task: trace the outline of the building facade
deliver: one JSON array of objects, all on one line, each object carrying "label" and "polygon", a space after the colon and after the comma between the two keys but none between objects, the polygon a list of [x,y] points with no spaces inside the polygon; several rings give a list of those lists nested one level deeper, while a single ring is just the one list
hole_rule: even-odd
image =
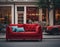
[{"label": "building facade", "polygon": [[45,22],[47,26],[48,25],[54,25],[59,23],[60,17],[59,19],[60,15],[60,10],[59,12],[60,8],[56,8],[55,11],[55,13],[53,13],[53,9],[51,9],[48,13],[48,8],[42,8],[44,9],[40,8],[39,10],[37,3],[39,1],[35,0],[0,0],[0,23],[7,24],[24,24],[29,23],[30,19],[31,20],[33,24],[34,23],[41,21],[41,22]]}]

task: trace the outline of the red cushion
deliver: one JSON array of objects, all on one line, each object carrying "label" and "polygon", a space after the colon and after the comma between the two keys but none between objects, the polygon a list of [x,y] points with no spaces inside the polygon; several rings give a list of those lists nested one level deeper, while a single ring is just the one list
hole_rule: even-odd
[{"label": "red cushion", "polygon": [[13,26],[24,27],[24,24],[11,24],[8,26]]},{"label": "red cushion", "polygon": [[18,24],[18,27],[24,27],[24,24]]},{"label": "red cushion", "polygon": [[34,32],[36,29],[37,24],[25,24],[25,31],[28,32]]}]

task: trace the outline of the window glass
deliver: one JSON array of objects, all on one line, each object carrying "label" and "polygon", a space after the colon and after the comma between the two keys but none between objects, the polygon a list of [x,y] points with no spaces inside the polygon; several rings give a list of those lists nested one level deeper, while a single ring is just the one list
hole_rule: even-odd
[{"label": "window glass", "polygon": [[24,7],[17,7],[17,11],[24,11]]},{"label": "window glass", "polygon": [[55,25],[60,25],[60,8],[56,8],[55,13]]},{"label": "window glass", "polygon": [[3,24],[10,24],[11,22],[11,7],[9,6],[0,6],[0,23]]},{"label": "window glass", "polygon": [[38,7],[28,7],[26,8],[27,18],[27,23],[33,23],[37,21],[39,21],[39,11]]},{"label": "window glass", "polygon": [[11,6],[0,6],[0,33],[5,33],[6,31],[6,27],[9,23],[10,25],[12,20],[10,19],[12,18],[11,15]]}]

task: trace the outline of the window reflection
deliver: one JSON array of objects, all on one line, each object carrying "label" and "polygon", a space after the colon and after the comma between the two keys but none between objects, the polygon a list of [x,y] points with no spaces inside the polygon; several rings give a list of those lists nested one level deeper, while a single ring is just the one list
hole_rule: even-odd
[{"label": "window reflection", "polygon": [[27,23],[33,22],[32,23],[36,21],[39,21],[39,11],[38,7],[27,7],[27,12],[26,10],[27,14]]}]

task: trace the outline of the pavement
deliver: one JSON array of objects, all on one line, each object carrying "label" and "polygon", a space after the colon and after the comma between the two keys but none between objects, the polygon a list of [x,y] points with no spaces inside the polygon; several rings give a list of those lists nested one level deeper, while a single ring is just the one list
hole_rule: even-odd
[{"label": "pavement", "polygon": [[[43,33],[43,39],[60,39],[60,35],[49,35],[48,33],[44,32]],[[0,33],[0,39],[2,39],[6,38],[6,34],[4,33]]]},{"label": "pavement", "polygon": [[45,32],[43,32],[43,39],[60,39],[60,35],[51,35]]},{"label": "pavement", "polygon": [[2,39],[6,38],[6,34],[4,33],[0,33],[0,39]]},{"label": "pavement", "polygon": [[29,41],[31,40],[27,41],[28,40],[22,41],[15,41],[17,40],[13,41],[7,41],[4,39],[0,39],[0,47],[60,47],[60,39],[43,39],[43,41]]},{"label": "pavement", "polygon": [[11,41],[6,41],[5,36],[6,38],[6,34],[2,33],[4,34],[0,33],[0,39],[1,37],[0,42],[0,47],[60,47],[60,39],[57,38],[60,38],[60,35],[50,35],[44,32],[43,33],[43,41],[37,41],[31,40],[33,41],[29,40],[28,41],[26,40],[21,40],[23,41],[19,40],[17,40],[13,41],[15,40]]}]

